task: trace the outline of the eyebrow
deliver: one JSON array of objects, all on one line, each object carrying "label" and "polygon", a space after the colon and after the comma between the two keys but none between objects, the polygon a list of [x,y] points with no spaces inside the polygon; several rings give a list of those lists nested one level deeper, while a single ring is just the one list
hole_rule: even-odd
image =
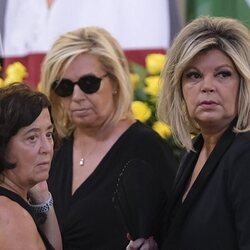
[{"label": "eyebrow", "polygon": [[222,65],[221,65],[215,68],[217,70],[224,67],[228,67],[232,69],[236,69],[234,65],[224,64]]},{"label": "eyebrow", "polygon": [[[32,128],[25,132],[24,135],[28,134],[32,132],[39,132],[41,129],[37,127],[33,127],[35,128]],[[45,129],[47,130],[54,129],[54,125],[52,124],[50,125]]]},{"label": "eyebrow", "polygon": [[[218,70],[224,67],[227,67],[235,70],[236,69],[234,65],[224,64],[218,66],[214,69],[217,70]],[[189,70],[199,70],[200,72],[200,69],[198,67],[194,66],[189,66],[185,68],[183,72]]]}]

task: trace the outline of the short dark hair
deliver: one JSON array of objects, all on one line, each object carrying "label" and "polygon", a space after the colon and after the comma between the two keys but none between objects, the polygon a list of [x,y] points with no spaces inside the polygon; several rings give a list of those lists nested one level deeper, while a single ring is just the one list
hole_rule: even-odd
[{"label": "short dark hair", "polygon": [[47,97],[42,93],[31,89],[27,84],[23,83],[14,83],[6,87],[0,88],[0,174],[6,169],[10,169],[15,167],[15,164],[7,162],[5,159],[5,155],[6,147],[11,138],[22,128],[27,126],[34,122],[40,114],[44,108],[48,108],[50,113],[50,103]]}]

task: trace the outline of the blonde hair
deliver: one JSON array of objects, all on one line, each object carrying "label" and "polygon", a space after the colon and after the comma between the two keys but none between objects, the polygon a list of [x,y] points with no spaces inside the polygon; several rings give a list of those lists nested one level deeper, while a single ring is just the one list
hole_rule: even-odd
[{"label": "blonde hair", "polygon": [[104,29],[99,27],[84,27],[64,34],[56,40],[52,47],[47,53],[42,65],[41,74],[41,89],[50,99],[52,106],[52,113],[55,125],[59,135],[62,137],[68,136],[74,130],[74,125],[63,108],[59,96],[57,96],[51,88],[51,86],[54,81],[62,78],[65,71],[70,64],[78,55],[85,54],[90,54],[96,56],[96,57],[102,65],[103,70],[107,72],[109,77],[114,83],[116,85],[117,93],[114,97],[115,105],[116,109],[113,116],[109,122],[116,122],[124,118],[131,116],[131,104],[133,97],[133,92],[129,77],[129,69],[127,60],[122,49],[116,39],[108,32]]},{"label": "blonde hair", "polygon": [[184,70],[193,58],[199,53],[203,51],[215,48],[225,53],[234,63],[240,76],[240,81],[238,103],[238,120],[234,130],[236,132],[244,132],[250,130],[250,30],[239,21],[230,18],[220,17],[209,17],[199,17],[183,28],[174,41],[168,53],[168,60],[162,72],[161,76],[162,88],[158,103],[158,115],[160,119],[170,125],[177,141],[189,151],[193,149],[190,133],[196,133],[200,132],[199,126],[190,118],[182,95],[182,85],[181,81]]}]

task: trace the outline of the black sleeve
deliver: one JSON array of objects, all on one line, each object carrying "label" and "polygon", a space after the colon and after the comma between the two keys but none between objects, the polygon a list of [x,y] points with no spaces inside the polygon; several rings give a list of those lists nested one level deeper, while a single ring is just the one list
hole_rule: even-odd
[{"label": "black sleeve", "polygon": [[232,205],[232,210],[236,231],[238,241],[238,245],[240,250],[245,250],[250,249],[250,239],[249,235],[250,229],[250,141],[248,144],[244,144],[244,146],[236,149],[235,155],[237,155],[233,161],[227,163],[231,165],[231,170],[229,174],[228,183],[228,196]]}]

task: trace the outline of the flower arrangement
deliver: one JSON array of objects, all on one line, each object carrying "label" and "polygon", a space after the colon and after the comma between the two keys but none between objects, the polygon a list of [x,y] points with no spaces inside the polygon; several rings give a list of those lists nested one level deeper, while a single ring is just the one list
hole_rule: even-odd
[{"label": "flower arrangement", "polygon": [[167,56],[163,54],[156,53],[152,54],[148,54],[145,59],[145,68],[139,65],[134,63],[130,63],[131,73],[131,81],[133,85],[134,89],[134,100],[132,104],[132,111],[134,118],[148,125],[154,129],[161,137],[167,140],[173,150],[173,152],[177,159],[179,160],[183,152],[183,149],[175,143],[174,139],[173,139],[171,130],[169,126],[159,121],[156,115],[156,103],[157,99],[160,89],[160,73],[167,58]]},{"label": "flower arrangement", "polygon": [[[5,74],[5,78],[0,78],[0,87],[3,87],[9,85],[10,83],[17,82],[22,82],[24,78],[28,75],[27,71],[25,67],[22,63],[18,62],[15,62],[11,64],[7,67]],[[3,68],[0,68],[0,72],[2,69]]]}]

